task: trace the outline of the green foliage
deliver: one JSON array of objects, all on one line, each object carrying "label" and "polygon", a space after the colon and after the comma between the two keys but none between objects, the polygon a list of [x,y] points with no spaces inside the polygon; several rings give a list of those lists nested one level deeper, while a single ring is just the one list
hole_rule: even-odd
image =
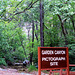
[{"label": "green foliage", "polygon": [[71,64],[75,64],[75,44],[70,44],[68,45],[69,51],[69,60]]},{"label": "green foliage", "polygon": [[[25,55],[24,55],[24,49],[23,48],[22,45],[24,45],[25,44],[25,41],[23,41],[25,39],[25,34],[24,35],[22,29],[20,27],[17,27],[17,25],[14,23],[13,22],[8,23],[8,22],[1,22],[1,24],[0,27],[1,29],[0,29],[0,33],[1,35],[0,35],[0,59],[1,57],[5,57],[6,62],[8,63],[8,62],[11,62],[12,63],[14,62],[14,58],[16,56],[19,60],[23,60],[25,58]],[[22,44],[20,43],[23,42]],[[16,27],[17,27],[17,28]],[[22,39],[22,40],[21,39]]]},{"label": "green foliage", "polygon": [[57,14],[56,15],[58,14],[62,16],[62,20],[63,19],[65,18],[69,20],[71,18],[69,17],[75,14],[74,7],[72,4],[75,4],[75,2],[73,0],[69,1],[67,1],[67,0],[62,2],[59,0],[57,1],[51,1],[51,3],[49,7],[49,9],[52,13],[53,15]]},{"label": "green foliage", "polygon": [[22,60],[23,61],[26,56],[24,54],[23,48],[22,47],[18,47],[16,51],[14,53],[13,51],[13,55],[12,53],[13,57],[15,57],[19,60]]},{"label": "green foliage", "polygon": [[[34,63],[37,63],[38,61],[38,56],[37,47],[40,46],[40,22],[39,15],[40,17],[39,8],[39,3],[38,1],[35,5],[31,6],[31,9],[27,10],[24,13],[24,9],[26,9],[30,3],[33,3],[37,0],[6,0],[2,0],[4,1],[0,1],[0,32],[0,57],[2,61],[1,64],[5,64],[4,61],[10,61],[11,63],[14,62],[14,57],[17,57],[17,59],[23,61],[24,58],[29,58],[31,53],[33,52],[33,59]],[[62,32],[61,22],[65,21],[64,22],[64,28],[66,33],[66,37],[68,42],[68,45],[65,46],[69,47],[70,64],[71,63],[75,63],[75,60],[72,61],[72,59],[75,59],[74,56],[75,58],[75,23],[72,22],[75,22],[75,1],[73,0],[44,0],[44,31],[44,46],[49,47],[64,47],[65,45],[65,40],[64,36]],[[36,36],[34,36],[34,43],[33,41],[32,43],[32,31],[31,27],[28,29],[27,25],[30,26],[32,25],[32,20],[34,20],[34,24],[36,29],[36,23],[38,27],[38,30],[35,29],[34,32],[34,34],[35,35],[36,32],[38,36],[38,40],[37,41]],[[16,15],[13,15],[18,12],[23,12],[21,15],[20,13]],[[60,15],[62,21],[60,21],[59,17],[58,19],[58,15]],[[29,40],[28,37],[28,32],[30,28],[29,36]],[[26,30],[22,28],[24,27],[22,26],[26,26]],[[33,68],[33,66],[30,66],[30,68]],[[33,43],[33,48],[32,49],[32,45]],[[5,60],[3,59],[1,58],[5,58]],[[66,19],[66,21],[63,20]],[[26,32],[26,33],[24,32],[25,30]]]},{"label": "green foliage", "polygon": [[4,58],[0,58],[0,65],[2,65],[7,66],[7,65]]},{"label": "green foliage", "polygon": [[7,53],[6,55],[5,53],[5,59],[8,64],[9,64],[9,61],[12,65],[14,62],[14,61],[12,53],[8,52]]},{"label": "green foliage", "polygon": [[75,71],[75,67],[73,67],[69,70],[74,71]]},{"label": "green foliage", "polygon": [[28,69],[29,73],[31,71],[37,71],[37,69],[34,65],[30,65],[30,67]]}]

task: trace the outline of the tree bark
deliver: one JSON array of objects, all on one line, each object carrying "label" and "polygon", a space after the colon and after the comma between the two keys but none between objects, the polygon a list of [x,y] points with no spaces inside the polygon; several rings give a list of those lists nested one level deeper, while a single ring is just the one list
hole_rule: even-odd
[{"label": "tree bark", "polygon": [[[34,46],[34,20],[32,20],[32,49]],[[33,50],[30,54],[30,63],[32,66],[33,56]]]},{"label": "tree bark", "polygon": [[75,22],[74,24],[73,16],[71,16],[71,19],[74,31],[75,33]]},{"label": "tree bark", "polygon": [[28,39],[30,43],[30,41],[29,34],[30,30],[29,28],[28,31]]},{"label": "tree bark", "polygon": [[32,43],[33,41],[32,45],[32,49],[34,45],[34,20],[31,22],[33,23],[32,26]]},{"label": "tree bark", "polygon": [[[36,20],[36,26],[35,28],[38,32],[38,22]],[[37,41],[38,43],[38,33],[36,31],[35,34]]]},{"label": "tree bark", "polygon": [[24,51],[25,56],[26,56],[25,47],[24,47],[22,38],[20,34],[19,35],[19,31],[18,33],[21,44],[22,47]]},{"label": "tree bark", "polygon": [[43,48],[44,44],[44,0],[40,0],[40,39],[41,45]]},{"label": "tree bark", "polygon": [[64,36],[65,40],[65,45],[68,45],[67,35],[66,31],[64,27],[64,22],[67,20],[65,19],[62,20],[60,15],[58,13],[57,15],[59,19],[61,24],[62,32]]}]

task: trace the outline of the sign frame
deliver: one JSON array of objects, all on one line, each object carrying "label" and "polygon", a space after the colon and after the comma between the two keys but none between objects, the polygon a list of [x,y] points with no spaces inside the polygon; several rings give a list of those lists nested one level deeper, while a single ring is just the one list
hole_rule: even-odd
[{"label": "sign frame", "polygon": [[[41,75],[41,70],[55,70],[60,69],[61,70],[62,69],[66,69],[67,75],[69,75],[69,56],[68,51],[68,47],[38,47],[38,75]],[[45,69],[41,68],[42,63],[41,60],[42,56],[41,55],[41,49],[65,49],[66,51],[66,60],[67,58],[66,63],[67,64],[66,67],[56,68],[43,68]]]}]

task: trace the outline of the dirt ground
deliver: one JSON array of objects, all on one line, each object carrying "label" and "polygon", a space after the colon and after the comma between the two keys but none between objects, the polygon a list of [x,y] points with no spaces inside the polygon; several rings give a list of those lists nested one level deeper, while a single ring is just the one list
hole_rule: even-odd
[{"label": "dirt ground", "polygon": [[[38,72],[36,71],[29,73],[23,72],[19,72],[15,69],[11,69],[11,68],[4,69],[0,68],[0,75],[38,75]],[[46,74],[42,72],[41,75],[49,75],[47,74]]]}]

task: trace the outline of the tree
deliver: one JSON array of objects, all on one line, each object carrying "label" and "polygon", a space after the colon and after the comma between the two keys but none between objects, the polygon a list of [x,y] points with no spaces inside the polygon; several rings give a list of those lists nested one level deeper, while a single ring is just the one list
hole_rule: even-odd
[{"label": "tree", "polygon": [[[67,32],[67,28],[65,28],[66,26],[65,25],[66,21],[68,21],[70,17],[70,16],[74,15],[75,11],[74,13],[71,3],[74,1],[69,2],[71,1],[63,1],[63,2],[59,0],[60,1],[53,1],[55,2],[51,5],[50,6],[50,11],[54,12],[53,13],[53,15],[57,15],[59,19],[62,30],[63,36],[64,34],[65,41],[65,45],[68,45],[68,40],[67,35],[68,37]],[[74,24],[73,20],[71,20],[73,25],[73,29],[74,28]],[[61,2],[62,2],[62,3],[61,4]]]},{"label": "tree", "polygon": [[41,45],[43,48],[44,44],[44,0],[40,0],[40,39]]}]

